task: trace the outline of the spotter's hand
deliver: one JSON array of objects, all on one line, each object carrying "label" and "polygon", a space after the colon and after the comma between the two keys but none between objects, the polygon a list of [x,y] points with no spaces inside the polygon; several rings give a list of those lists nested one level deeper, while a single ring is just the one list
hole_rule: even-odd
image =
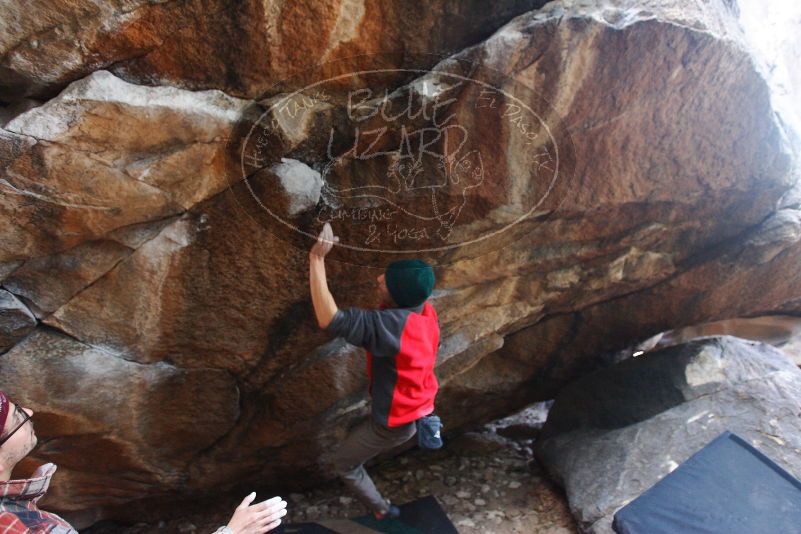
[{"label": "spotter's hand", "polygon": [[339,242],[339,237],[333,235],[333,231],[329,223],[327,221],[318,237],[317,241],[311,249],[310,254],[318,257],[323,258],[328,254],[333,247],[334,244]]},{"label": "spotter's hand", "polygon": [[256,496],[255,492],[247,496],[235,510],[234,514],[227,526],[235,534],[262,534],[274,529],[280,525],[282,517],[286,515],[286,507],[287,503],[279,497],[275,497],[257,504],[251,504]]}]

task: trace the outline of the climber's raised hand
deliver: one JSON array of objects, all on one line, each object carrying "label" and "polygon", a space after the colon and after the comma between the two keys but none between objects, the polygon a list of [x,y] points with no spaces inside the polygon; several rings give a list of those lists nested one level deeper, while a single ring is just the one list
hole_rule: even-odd
[{"label": "climber's raised hand", "polygon": [[330,224],[327,221],[318,237],[317,241],[311,249],[310,254],[317,257],[324,258],[333,247],[334,243],[339,243],[339,237],[333,235],[333,231]]}]

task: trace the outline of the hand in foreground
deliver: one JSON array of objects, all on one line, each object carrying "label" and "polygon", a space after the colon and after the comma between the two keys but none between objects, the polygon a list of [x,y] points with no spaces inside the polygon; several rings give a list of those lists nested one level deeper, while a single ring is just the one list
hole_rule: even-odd
[{"label": "hand in foreground", "polygon": [[286,505],[288,504],[279,497],[274,497],[271,499],[252,505],[251,504],[256,496],[255,491],[247,496],[236,509],[231,519],[227,525],[234,534],[260,534],[272,530],[278,526],[281,522],[280,518],[286,515]]},{"label": "hand in foreground", "polygon": [[310,254],[323,258],[327,255],[333,247],[334,243],[339,243],[339,237],[333,235],[333,231],[330,224],[327,221],[318,237],[317,241],[311,249]]}]

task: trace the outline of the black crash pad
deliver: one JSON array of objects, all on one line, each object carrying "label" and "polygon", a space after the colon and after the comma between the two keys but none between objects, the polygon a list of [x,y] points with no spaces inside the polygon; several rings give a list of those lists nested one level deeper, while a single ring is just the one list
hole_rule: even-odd
[{"label": "black crash pad", "polygon": [[705,533],[738,534],[774,533],[801,534],[801,482],[739,436],[727,431],[715,439],[646,491],[615,514],[613,528],[619,534]]}]

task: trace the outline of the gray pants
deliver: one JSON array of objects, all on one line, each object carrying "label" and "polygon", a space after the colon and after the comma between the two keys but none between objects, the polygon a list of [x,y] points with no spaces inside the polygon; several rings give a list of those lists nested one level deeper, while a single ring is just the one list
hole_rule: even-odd
[{"label": "gray pants", "polygon": [[335,471],[358,498],[370,511],[382,513],[388,511],[388,503],[382,496],[367,473],[363,464],[368,460],[385,451],[389,450],[406,442],[416,433],[416,426],[414,422],[397,427],[387,427],[375,421],[371,416],[354,428],[331,458]]}]

